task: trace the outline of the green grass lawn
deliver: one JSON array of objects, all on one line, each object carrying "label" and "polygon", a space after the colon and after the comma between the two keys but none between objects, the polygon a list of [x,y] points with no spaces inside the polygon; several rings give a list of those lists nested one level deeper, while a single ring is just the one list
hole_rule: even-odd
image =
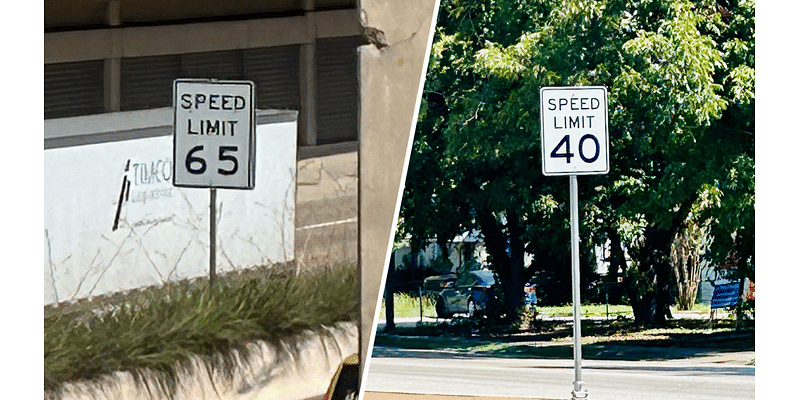
[{"label": "green grass lawn", "polygon": [[209,359],[218,354],[223,356],[220,363],[233,362],[227,355],[234,349],[245,351],[247,342],[260,340],[275,344],[284,339],[308,330],[317,330],[340,322],[357,320],[359,309],[357,269],[354,265],[341,265],[297,277],[265,267],[248,270],[244,275],[221,276],[212,289],[205,280],[169,283],[162,287],[144,289],[118,298],[114,301],[101,303],[88,302],[59,309],[46,309],[44,323],[44,385],[46,391],[54,391],[65,381],[96,378],[116,370],[131,371],[144,368],[165,373],[168,378],[174,378],[176,364],[194,355]]},{"label": "green grass lawn", "polygon": [[[398,293],[394,295],[394,313],[395,317],[420,317],[420,306],[422,309],[422,315],[427,316],[435,316],[435,303],[431,297],[422,295],[422,300],[420,303],[420,297],[402,293]],[[380,318],[384,320],[386,316],[385,303],[385,299],[382,299],[380,310]]]},{"label": "green grass lawn", "polygon": [[[587,304],[586,304],[581,306],[581,314],[586,317],[599,317],[608,315],[612,318],[621,315],[632,315],[632,310],[630,306],[624,305]],[[573,316],[573,309],[572,305],[565,305],[563,306],[545,306],[539,307],[539,312],[541,315],[554,316]]]},{"label": "green grass lawn", "polygon": [[[619,316],[632,316],[633,312],[629,305],[584,304],[581,307],[581,314],[586,317],[604,317],[608,315],[611,319]],[[394,296],[394,313],[395,317],[420,317],[420,303],[419,296],[402,293],[396,293]],[[570,304],[561,306],[539,306],[539,315],[556,316],[564,317],[573,315],[573,308]],[[431,317],[436,316],[435,307],[435,303],[430,296],[423,296],[421,304],[422,310],[422,315]],[[696,304],[692,310],[693,312],[709,314],[710,309],[708,304]],[[385,320],[385,299],[381,302],[380,314],[380,318]],[[678,312],[674,308],[672,312]]]},{"label": "green grass lawn", "polygon": [[[589,359],[650,360],[691,357],[735,350],[754,350],[755,325],[752,320],[744,324],[742,331],[735,331],[735,319],[728,313],[716,316],[712,327],[708,325],[710,308],[708,304],[698,304],[690,311],[671,310],[675,316],[694,314],[691,318],[677,318],[658,328],[639,327],[634,323],[631,306],[623,305],[588,304],[580,306],[584,317],[601,317],[582,323],[584,356]],[[499,357],[570,358],[572,353],[572,327],[569,321],[540,318],[534,330],[529,327],[528,322],[512,327],[492,327],[482,331],[480,321],[457,318],[447,322],[420,322],[412,327],[397,327],[390,332],[379,331],[374,345],[409,349],[444,350],[474,355],[486,355]],[[395,316],[419,318],[420,300],[416,295],[395,294]],[[539,307],[540,314],[552,317],[571,317],[573,310],[572,305]],[[435,316],[434,302],[423,296],[422,306],[423,316]],[[380,317],[385,319],[385,305],[382,305]]]}]

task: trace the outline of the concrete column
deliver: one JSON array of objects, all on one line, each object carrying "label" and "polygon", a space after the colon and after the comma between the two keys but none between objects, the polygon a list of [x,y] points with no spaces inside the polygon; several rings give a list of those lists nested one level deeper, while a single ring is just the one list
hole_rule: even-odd
[{"label": "concrete column", "polygon": [[[298,145],[317,145],[316,100],[316,57],[315,59],[316,47],[315,43],[316,35],[316,26],[314,22],[314,18],[307,18],[309,43],[301,44],[300,55],[300,88],[301,110],[298,123]],[[313,12],[315,7],[315,0],[303,0],[302,3],[304,12]]]},{"label": "concrete column", "polygon": [[[119,31],[115,30],[111,32],[111,38],[112,54],[110,58],[105,59],[104,66],[104,108],[106,112],[113,112],[121,110],[121,87],[120,78],[122,47],[123,47],[121,35]],[[106,23],[112,27],[121,26],[121,12],[119,0],[110,0],[107,5]]]},{"label": "concrete column", "polygon": [[410,152],[432,37],[439,4],[439,0],[426,0],[409,3],[390,0],[360,0],[361,25],[382,31],[386,44],[379,49],[372,44],[359,47],[360,120],[359,125],[359,262],[361,281],[360,360],[363,375],[372,335],[374,318],[392,244],[408,156]]},{"label": "concrete column", "polygon": [[317,141],[316,100],[316,72],[315,43],[313,42],[301,45],[300,50],[300,92],[301,110],[298,123],[298,135],[299,145],[316,145]]},{"label": "concrete column", "polygon": [[121,59],[117,57],[104,60],[104,107],[106,112],[115,112],[121,110],[121,84],[120,79]]}]

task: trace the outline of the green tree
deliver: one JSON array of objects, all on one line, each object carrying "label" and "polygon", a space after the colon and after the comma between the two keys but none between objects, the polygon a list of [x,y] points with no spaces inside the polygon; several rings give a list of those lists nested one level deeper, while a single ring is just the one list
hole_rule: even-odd
[{"label": "green tree", "polygon": [[[752,1],[728,2],[669,0],[633,1],[443,0],[402,207],[403,231],[415,238],[445,235],[471,228],[480,229],[501,283],[507,316],[516,315],[523,283],[539,270],[569,279],[568,180],[542,176],[540,168],[539,87],[565,85],[602,85],[608,87],[611,173],[579,179],[584,250],[609,238],[616,246],[626,245],[632,258],[630,267],[619,257],[620,249],[612,249],[617,264],[624,267],[624,293],[633,306],[637,321],[646,324],[662,322],[668,314],[675,282],[669,255],[674,238],[687,228],[686,221],[701,193],[712,193],[712,206],[704,209],[703,221],[708,221],[714,241],[710,255],[717,261],[733,249],[743,262],[742,274],[754,270],[753,234],[754,208],[754,10]],[[534,254],[533,267],[524,269],[524,253]],[[591,265],[587,258],[582,264],[587,273]]]}]

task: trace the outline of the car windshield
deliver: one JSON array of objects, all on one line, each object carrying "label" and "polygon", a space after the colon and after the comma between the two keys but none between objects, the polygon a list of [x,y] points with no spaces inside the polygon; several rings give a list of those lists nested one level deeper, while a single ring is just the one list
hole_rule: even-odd
[{"label": "car windshield", "polygon": [[472,271],[472,274],[476,276],[478,280],[477,284],[483,286],[490,286],[495,284],[494,276],[492,271],[486,270],[481,270],[477,271]]}]

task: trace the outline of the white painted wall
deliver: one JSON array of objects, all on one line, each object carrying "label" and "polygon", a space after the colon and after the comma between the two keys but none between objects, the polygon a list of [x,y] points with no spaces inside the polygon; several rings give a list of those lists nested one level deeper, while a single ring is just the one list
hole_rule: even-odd
[{"label": "white painted wall", "polygon": [[[172,135],[149,138],[52,149],[44,151],[44,304],[50,304],[208,274],[209,224],[209,189],[175,188],[171,184]],[[292,260],[294,256],[294,227],[297,123],[293,121],[258,125],[256,129],[256,182],[254,190],[217,189],[217,273],[251,266]],[[126,198],[122,201],[117,229],[113,230],[124,176],[131,182]],[[46,130],[58,129],[50,125]]]}]

